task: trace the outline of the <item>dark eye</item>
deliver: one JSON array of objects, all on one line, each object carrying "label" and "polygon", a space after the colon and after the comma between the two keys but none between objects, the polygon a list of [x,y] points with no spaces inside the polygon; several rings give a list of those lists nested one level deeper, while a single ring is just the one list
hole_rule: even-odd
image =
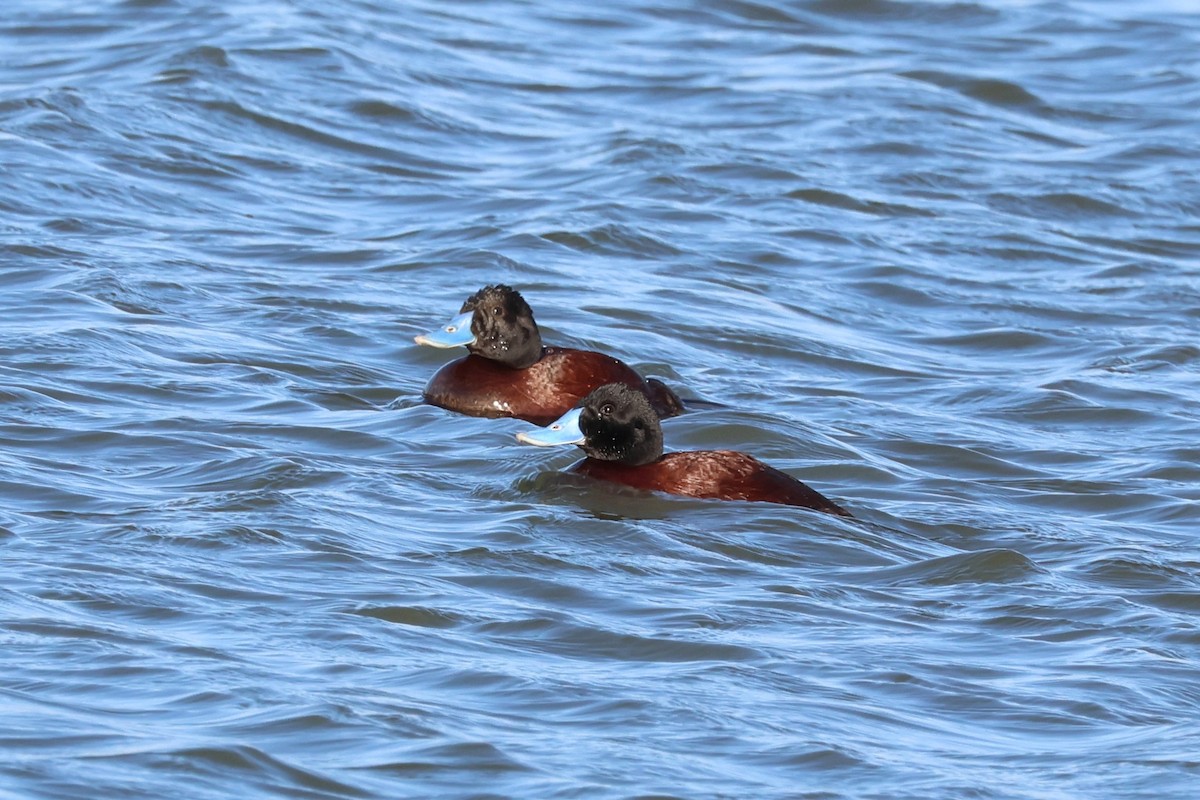
[{"label": "dark eye", "polygon": [[494,307],[492,311],[494,315],[498,316],[502,314],[502,310],[501,307]]},{"label": "dark eye", "polygon": [[602,416],[607,416],[612,414],[613,410],[613,406],[609,403],[606,403],[601,407],[600,412]]}]

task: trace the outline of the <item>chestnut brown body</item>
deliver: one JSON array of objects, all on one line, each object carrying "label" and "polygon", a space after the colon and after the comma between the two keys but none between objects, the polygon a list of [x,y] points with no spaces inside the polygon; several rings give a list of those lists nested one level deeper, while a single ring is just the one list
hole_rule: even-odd
[{"label": "chestnut brown body", "polygon": [[472,354],[444,365],[430,380],[424,392],[424,400],[430,404],[468,415],[486,417],[512,417],[543,425],[548,424],[575,406],[595,388],[608,383],[620,383],[647,394],[656,413],[663,418],[682,413],[683,406],[678,397],[662,383],[653,379],[647,380],[620,360],[598,352],[556,347],[543,347],[539,360],[525,368],[514,368],[493,360]]},{"label": "chestnut brown body", "polygon": [[701,498],[766,502],[797,506],[842,516],[851,516],[849,512],[799,480],[744,453],[719,449],[715,451],[688,451],[667,453],[651,463],[637,465],[587,458],[577,464],[572,471],[594,478],[625,485],[633,488]]}]

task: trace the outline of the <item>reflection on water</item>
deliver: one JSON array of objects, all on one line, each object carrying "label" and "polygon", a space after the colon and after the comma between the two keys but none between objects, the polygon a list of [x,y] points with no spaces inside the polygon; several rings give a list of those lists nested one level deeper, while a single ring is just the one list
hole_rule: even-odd
[{"label": "reflection on water", "polygon": [[[1198,20],[1186,4],[864,2],[561,5],[295,2],[248,6],[143,0],[92,5],[16,2],[0,23],[0,200],[4,335],[0,344],[0,659],[5,706],[0,795],[51,797],[131,796],[248,797],[1035,797],[1190,796],[1195,774],[1200,553],[1194,536],[1200,299]],[[671,449],[740,448],[784,469],[852,510],[852,521],[781,507],[648,496],[563,474],[578,454],[521,447],[521,421],[463,418],[419,403],[424,382],[450,356],[410,344],[476,288],[501,280],[525,291],[548,343],[598,348],[666,380],[703,407],[663,424]]]}]

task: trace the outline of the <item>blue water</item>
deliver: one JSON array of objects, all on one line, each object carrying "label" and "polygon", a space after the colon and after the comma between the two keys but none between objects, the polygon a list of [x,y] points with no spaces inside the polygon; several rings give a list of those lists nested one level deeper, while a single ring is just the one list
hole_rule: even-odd
[{"label": "blue water", "polygon": [[[134,0],[92,3],[16,0],[0,19],[0,798],[144,798],[1194,798],[1200,779],[1200,16],[1193,3],[1062,0],[592,3]],[[450,355],[411,343],[482,285],[503,281],[523,290],[549,343],[606,350],[709,406],[664,423],[669,449],[739,448],[790,472],[855,513],[853,521],[786,507],[642,495],[563,474],[578,455],[520,446],[521,421],[467,418],[421,404],[421,388]]]}]

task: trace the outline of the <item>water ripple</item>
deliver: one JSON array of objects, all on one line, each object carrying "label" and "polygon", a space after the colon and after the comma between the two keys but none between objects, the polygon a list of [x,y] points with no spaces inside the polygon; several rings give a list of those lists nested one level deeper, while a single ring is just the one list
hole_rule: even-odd
[{"label": "water ripple", "polygon": [[[0,23],[0,221],[5,331],[0,341],[0,631],[5,709],[0,795],[29,796],[229,797],[540,797],[1191,797],[1195,777],[1200,552],[1195,547],[1200,245],[1195,15],[1178,2],[644,2],[531,8],[499,0],[460,5],[345,0],[228,6],[185,0],[129,0],[96,6],[17,2]],[[663,425],[668,448],[745,449],[853,508],[851,521],[780,506],[676,498],[600,484],[566,473],[578,454],[535,451],[514,441],[522,422],[466,418],[421,404],[424,381],[451,355],[410,344],[481,285],[504,281],[524,289],[548,342],[604,350],[677,387],[697,408]]]}]

